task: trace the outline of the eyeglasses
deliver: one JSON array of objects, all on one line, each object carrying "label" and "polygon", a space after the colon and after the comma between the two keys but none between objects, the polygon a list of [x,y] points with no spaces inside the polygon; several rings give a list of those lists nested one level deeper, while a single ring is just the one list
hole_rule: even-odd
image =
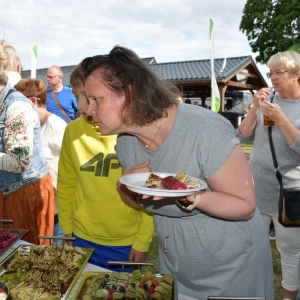
[{"label": "eyeglasses", "polygon": [[49,79],[53,79],[54,77],[61,76],[59,75],[51,76],[47,75],[46,74],[46,78]]},{"label": "eyeglasses", "polygon": [[34,96],[29,96],[31,97],[26,97],[30,99],[30,98],[34,98],[39,101],[41,101],[41,98],[38,98]]},{"label": "eyeglasses", "polygon": [[277,76],[283,73],[288,72],[290,71],[284,70],[277,70],[277,71],[266,73],[267,78],[271,78],[271,77],[276,75]]}]

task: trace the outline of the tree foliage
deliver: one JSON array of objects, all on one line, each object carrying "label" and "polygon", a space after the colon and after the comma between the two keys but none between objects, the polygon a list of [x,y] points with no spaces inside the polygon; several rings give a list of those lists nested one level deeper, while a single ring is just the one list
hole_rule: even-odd
[{"label": "tree foliage", "polygon": [[243,14],[239,29],[246,34],[253,53],[259,53],[255,61],[265,64],[272,55],[280,51],[285,51],[293,45],[300,42],[300,0],[247,0],[243,12]]}]

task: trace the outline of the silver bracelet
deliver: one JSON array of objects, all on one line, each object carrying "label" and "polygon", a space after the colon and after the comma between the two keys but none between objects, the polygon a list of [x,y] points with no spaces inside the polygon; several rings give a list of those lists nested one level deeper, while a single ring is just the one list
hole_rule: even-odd
[{"label": "silver bracelet", "polygon": [[200,200],[200,195],[199,192],[196,196],[195,200],[189,205],[188,206],[184,206],[181,201],[175,200],[176,205],[182,209],[187,211],[191,211],[192,210],[196,207]]}]

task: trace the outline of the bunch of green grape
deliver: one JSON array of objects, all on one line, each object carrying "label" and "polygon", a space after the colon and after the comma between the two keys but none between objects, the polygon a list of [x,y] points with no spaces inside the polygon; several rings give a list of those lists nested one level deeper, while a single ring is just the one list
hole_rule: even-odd
[{"label": "bunch of green grape", "polygon": [[17,280],[21,282],[27,281],[26,280],[26,275],[19,269],[16,271],[9,271],[4,274],[1,276],[0,277],[0,282],[6,283],[6,282],[10,281]]}]

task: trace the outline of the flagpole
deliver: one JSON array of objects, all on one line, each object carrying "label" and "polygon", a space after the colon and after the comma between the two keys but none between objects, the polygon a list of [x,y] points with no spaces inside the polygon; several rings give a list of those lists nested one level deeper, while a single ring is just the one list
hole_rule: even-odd
[{"label": "flagpole", "polygon": [[31,54],[31,78],[36,78],[37,61],[37,45],[36,45],[34,46],[33,46]]},{"label": "flagpole", "polygon": [[213,21],[214,20],[210,19],[210,37],[211,47],[210,51],[211,67],[211,110],[215,112],[218,112],[220,108],[220,96],[218,87],[215,76],[214,67],[214,27]]}]

